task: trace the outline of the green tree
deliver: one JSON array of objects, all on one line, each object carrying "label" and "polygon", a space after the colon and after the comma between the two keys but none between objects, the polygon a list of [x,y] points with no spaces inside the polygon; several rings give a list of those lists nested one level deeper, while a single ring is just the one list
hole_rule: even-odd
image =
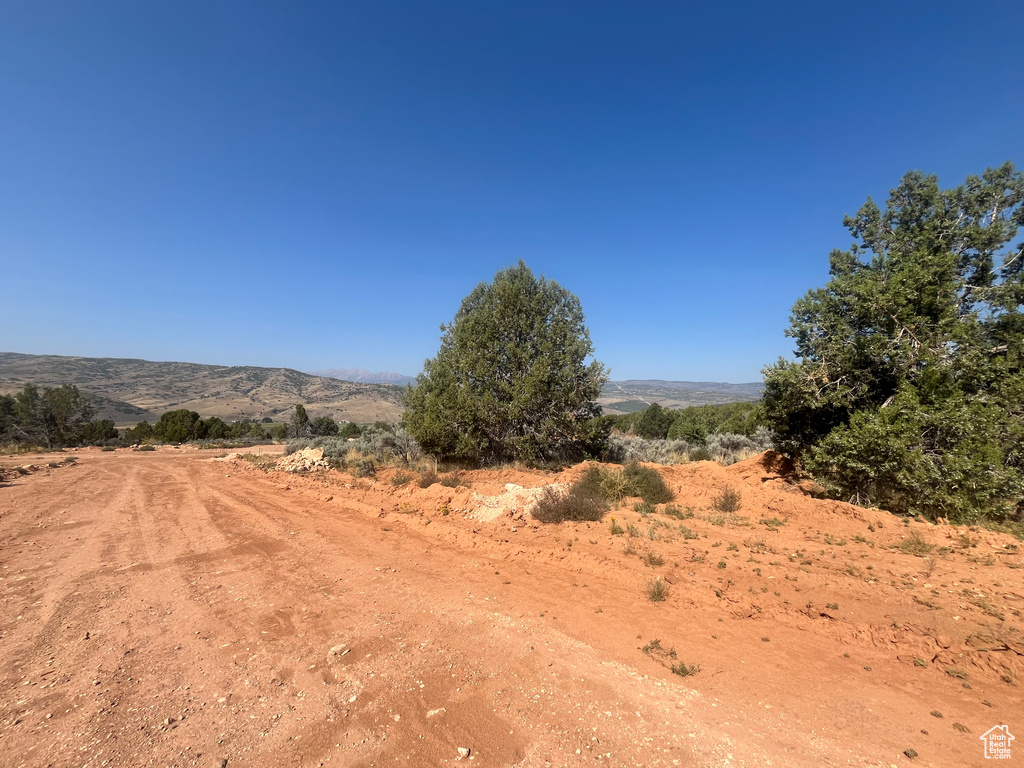
[{"label": "green tree", "polygon": [[518,265],[498,272],[491,283],[480,283],[463,301],[451,324],[442,326],[441,348],[435,358],[427,360],[415,386],[407,389],[405,419],[412,434],[429,453],[483,463],[511,460],[560,460],[581,456],[594,435],[590,420],[600,414],[596,400],[607,377],[603,366],[591,358],[592,346],[579,299],[552,280],[537,278],[521,260]]},{"label": "green tree", "polygon": [[667,409],[663,409],[659,403],[653,403],[646,409],[642,413],[634,428],[635,434],[641,437],[652,439],[665,439],[676,417],[676,413]]},{"label": "green tree", "polygon": [[219,440],[227,438],[229,433],[229,427],[219,417],[213,416],[203,421],[203,430],[205,438],[213,440]]},{"label": "green tree", "polygon": [[154,439],[154,427],[144,420],[139,422],[135,428],[125,429],[122,439],[127,444],[141,443]]},{"label": "green tree", "polygon": [[16,440],[16,402],[13,396],[0,394],[0,441],[7,442]]},{"label": "green tree", "polygon": [[46,439],[43,398],[35,384],[27,383],[20,392],[14,394],[14,430],[19,442],[44,443]]},{"label": "green tree", "polygon": [[315,417],[310,423],[309,428],[312,436],[332,436],[337,435],[339,431],[339,427],[336,421],[332,418],[328,416]]},{"label": "green tree", "polygon": [[165,443],[179,443],[200,438],[202,434],[202,423],[198,413],[187,409],[181,409],[173,411],[164,412],[153,429],[153,436],[158,440]]},{"label": "green tree", "polygon": [[310,421],[305,408],[302,404],[296,404],[295,409],[290,422],[290,436],[298,438],[305,437],[309,434],[309,427]]},{"label": "green tree", "polygon": [[79,434],[79,443],[89,445],[100,445],[117,439],[119,434],[112,420],[95,420],[88,422],[81,426]]},{"label": "green tree", "polygon": [[1021,514],[1024,483],[1021,437],[1024,433],[1024,316],[1024,245],[1010,246],[1024,220],[1024,176],[1008,163],[951,189],[941,189],[936,178],[912,171],[891,193],[884,210],[869,199],[856,215],[843,221],[855,239],[851,249],[830,254],[830,279],[826,286],[809,292],[795,304],[787,334],[795,339],[799,362],[782,360],[765,369],[764,416],[782,449],[796,455],[836,496],[884,506],[899,512],[917,512],[967,521],[984,514]]},{"label": "green tree", "polygon": [[339,435],[340,437],[349,438],[357,438],[362,434],[363,430],[359,425],[353,422],[346,422],[344,426],[340,428]]},{"label": "green tree", "polygon": [[79,442],[82,427],[92,419],[94,411],[75,385],[66,384],[59,387],[45,389],[42,397],[44,433],[48,447],[74,445]]}]

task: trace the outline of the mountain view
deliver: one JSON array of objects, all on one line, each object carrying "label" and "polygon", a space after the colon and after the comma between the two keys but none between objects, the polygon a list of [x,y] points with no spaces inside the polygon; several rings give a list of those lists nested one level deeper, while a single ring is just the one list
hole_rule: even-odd
[{"label": "mountain view", "polygon": [[204,417],[216,416],[225,420],[254,419],[286,420],[298,402],[305,404],[312,416],[325,415],[340,421],[368,422],[397,420],[401,415],[402,387],[386,384],[358,383],[304,373],[291,369],[248,366],[222,366],[177,362],[157,362],[133,359],[73,357],[0,353],[0,393],[11,393],[30,383],[40,387],[57,387],[67,383],[75,384],[91,400],[100,418],[111,419],[121,425],[156,419],[164,412],[183,408],[195,411]]}]

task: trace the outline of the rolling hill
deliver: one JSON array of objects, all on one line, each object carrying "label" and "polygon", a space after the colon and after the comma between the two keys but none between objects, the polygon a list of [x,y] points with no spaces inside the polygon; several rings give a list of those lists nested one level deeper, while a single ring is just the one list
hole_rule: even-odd
[{"label": "rolling hill", "polygon": [[320,371],[310,371],[311,375],[333,378],[351,382],[370,383],[383,383],[404,386],[415,382],[415,377],[389,371],[379,372],[372,372],[360,369],[328,369]]},{"label": "rolling hill", "polygon": [[[110,418],[120,425],[133,424],[144,419],[152,421],[168,410],[187,408],[206,416],[218,416],[226,420],[271,418],[276,421],[286,420],[297,402],[305,404],[311,416],[329,415],[338,420],[361,422],[396,421],[401,417],[403,387],[396,385],[415,379],[399,374],[372,374],[356,369],[322,371],[323,375],[310,374],[291,369],[248,366],[221,366],[179,362],[158,362],[136,359],[75,357],[0,353],[0,393],[12,393],[30,382],[45,388],[73,382],[91,400],[100,418]],[[759,400],[763,386],[760,382],[739,383],[644,380],[609,381],[598,401],[605,413],[618,414],[642,410],[655,401],[665,407],[681,408],[696,405]],[[346,375],[355,378],[390,378],[397,384],[363,382],[342,378]]]},{"label": "rolling hill", "polygon": [[762,382],[737,383],[648,380],[609,381],[598,400],[605,414],[620,414],[642,410],[656,402],[664,407],[683,408],[688,406],[760,400],[763,389]]},{"label": "rolling hill", "polygon": [[292,369],[245,366],[220,366],[178,362],[157,362],[134,359],[73,357],[0,353],[0,393],[13,393],[29,382],[44,388],[73,383],[94,403],[99,417],[112,419],[120,425],[133,424],[144,419],[152,421],[165,411],[184,408],[196,411],[205,417],[217,416],[226,420],[271,418],[275,421],[286,420],[297,402],[305,404],[311,416],[328,415],[338,420],[361,422],[396,421],[402,414],[402,387],[385,384],[357,383],[303,373]]}]

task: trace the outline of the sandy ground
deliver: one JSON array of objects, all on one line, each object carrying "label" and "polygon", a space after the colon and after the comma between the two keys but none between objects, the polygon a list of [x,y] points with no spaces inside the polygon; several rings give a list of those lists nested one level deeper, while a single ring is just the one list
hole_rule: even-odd
[{"label": "sandy ground", "polygon": [[[560,473],[506,471],[462,473],[470,487],[391,485],[392,470],[361,481],[341,473],[288,474],[190,449],[149,452],[78,450],[75,462],[53,467],[68,455],[4,457],[0,465],[35,464],[0,489],[0,766],[823,766],[986,766],[980,736],[999,723],[1024,739],[1024,584],[1020,541],[986,531],[904,522],[883,512],[807,498],[757,458],[726,469],[709,462],[662,469],[687,520],[656,514],[644,518],[628,504],[610,514],[634,535],[612,536],[608,522],[538,526],[515,503],[501,504],[507,482],[529,487],[573,480],[583,467]],[[742,491],[743,507],[731,517],[714,513],[710,500],[724,484]],[[929,558],[904,554],[894,547],[916,530],[936,548]],[[654,577],[670,585],[666,602],[651,603],[644,587]],[[686,678],[670,671],[678,661],[700,669]],[[1024,760],[1024,740],[1008,763]],[[642,650],[657,639],[663,653]]]}]

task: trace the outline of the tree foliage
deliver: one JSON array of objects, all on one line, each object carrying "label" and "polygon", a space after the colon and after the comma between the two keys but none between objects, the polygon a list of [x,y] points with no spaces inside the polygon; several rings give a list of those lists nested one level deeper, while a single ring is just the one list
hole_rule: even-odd
[{"label": "tree foliage", "polygon": [[480,283],[463,301],[451,324],[442,326],[441,347],[436,357],[427,361],[414,387],[407,390],[405,419],[413,436],[429,453],[483,463],[511,460],[538,461],[582,457],[606,425],[592,422],[600,413],[596,400],[607,377],[603,366],[591,358],[592,346],[579,299],[553,281],[536,277],[521,260],[518,265],[498,272],[491,283]]},{"label": "tree foliage", "polygon": [[310,420],[303,404],[296,404],[289,426],[289,432],[291,437],[300,438],[308,436],[310,432]]},{"label": "tree foliage", "polygon": [[320,416],[313,419],[309,424],[309,430],[312,437],[325,437],[338,435],[339,431],[339,426],[335,420],[328,416]]},{"label": "tree foliage", "polygon": [[40,389],[30,383],[13,395],[0,397],[0,440],[41,445],[51,449],[80,444],[96,432],[88,426],[95,412],[75,385],[66,384],[59,387]]},{"label": "tree foliage", "polygon": [[782,449],[797,456],[835,495],[906,512],[970,521],[984,514],[1020,514],[1024,483],[1021,442],[1024,431],[1024,375],[1021,367],[1024,337],[1024,244],[1010,245],[1024,221],[1024,176],[1008,163],[951,189],[941,189],[936,177],[911,171],[892,192],[883,210],[869,198],[856,215],[843,221],[855,239],[850,250],[831,252],[828,285],[809,292],[794,305],[788,335],[795,339],[799,363],[782,359],[765,370],[764,414]]},{"label": "tree foliage", "polygon": [[716,434],[728,434],[753,435],[762,422],[759,404],[752,402],[735,402],[731,403],[691,406],[677,410],[665,408],[656,403],[643,410],[610,418],[615,429],[650,439],[684,439],[693,444],[703,445],[710,436]]},{"label": "tree foliage", "polygon": [[204,423],[197,412],[186,409],[164,412],[153,428],[153,435],[156,440],[166,443],[181,443],[204,438],[206,432]]}]

